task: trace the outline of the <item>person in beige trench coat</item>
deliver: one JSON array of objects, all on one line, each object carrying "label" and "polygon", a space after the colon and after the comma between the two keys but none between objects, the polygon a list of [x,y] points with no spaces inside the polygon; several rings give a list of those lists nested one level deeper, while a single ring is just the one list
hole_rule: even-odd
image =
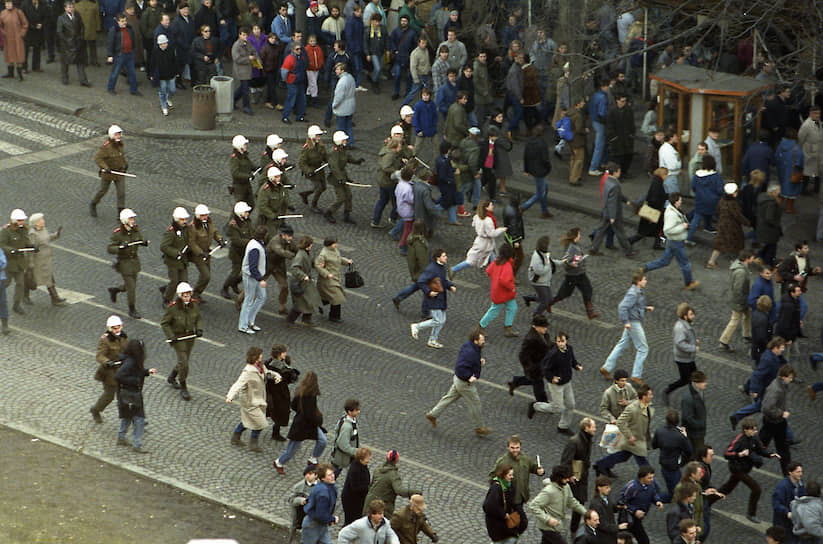
[{"label": "person in beige trench coat", "polygon": [[239,395],[241,408],[241,421],[232,433],[231,445],[244,446],[240,436],[246,428],[251,429],[251,438],[249,444],[249,450],[257,452],[262,451],[258,443],[260,433],[267,425],[266,409],[267,405],[266,399],[265,380],[270,378],[277,382],[281,381],[281,376],[276,372],[268,369],[263,365],[262,356],[263,350],[259,347],[254,346],[248,349],[246,357],[246,364],[237,380],[230,388],[226,396],[226,402],[230,403]]},{"label": "person in beige trench coat", "polygon": [[28,294],[28,288],[35,288],[41,285],[46,286],[53,305],[60,306],[67,301],[58,295],[55,285],[54,277],[53,256],[51,243],[60,237],[62,227],[58,227],[56,233],[50,233],[46,227],[45,217],[42,213],[31,214],[29,236],[33,247],[37,248],[37,252],[28,254],[27,273],[31,275],[32,283],[27,282],[27,289],[24,302],[31,304]]},{"label": "person in beige trench coat", "polygon": [[328,321],[341,322],[341,305],[347,300],[342,284],[342,262],[351,265],[353,261],[340,255],[337,248],[338,244],[336,238],[325,238],[324,246],[315,261],[315,268],[318,272],[317,288],[323,302],[331,305]]},{"label": "person in beige trench coat", "polygon": [[654,412],[651,406],[651,402],[653,395],[651,388],[646,384],[642,384],[637,387],[638,398],[627,405],[618,418],[616,424],[621,434],[617,447],[619,450],[596,461],[594,465],[597,475],[605,474],[611,477],[613,473],[611,469],[615,464],[626,461],[633,456],[639,467],[649,464],[647,456],[649,447],[651,443],[650,424]]},{"label": "person in beige trench coat", "polygon": [[1,76],[4,78],[13,78],[15,65],[17,68],[17,76],[18,80],[22,81],[22,66],[25,61],[25,50],[24,39],[28,29],[28,22],[22,10],[18,9],[11,0],[5,0],[5,8],[0,14],[0,32],[2,32],[4,40],[4,58],[8,68],[8,74]]}]

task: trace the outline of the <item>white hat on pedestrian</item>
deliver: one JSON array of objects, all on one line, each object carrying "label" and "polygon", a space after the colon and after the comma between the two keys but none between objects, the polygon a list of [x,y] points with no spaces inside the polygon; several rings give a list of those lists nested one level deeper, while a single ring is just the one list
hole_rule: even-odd
[{"label": "white hat on pedestrian", "polygon": [[10,218],[13,221],[25,220],[27,219],[27,215],[26,214],[23,210],[18,208],[11,211]]},{"label": "white hat on pedestrian", "polygon": [[119,316],[115,315],[112,315],[107,319],[106,326],[109,330],[110,329],[115,326],[122,326],[123,324],[122,320]]},{"label": "white hat on pedestrian", "polygon": [[175,220],[184,219],[188,219],[190,216],[186,209],[182,207],[176,207],[173,212],[173,217]]},{"label": "white hat on pedestrian", "polygon": [[176,295],[180,295],[184,293],[189,293],[193,292],[193,289],[189,283],[185,282],[181,282],[177,285],[176,290]]},{"label": "white hat on pedestrian", "polygon": [[232,140],[232,147],[238,151],[242,151],[243,146],[248,145],[248,140],[245,136],[241,135],[236,135]]},{"label": "white hat on pedestrian", "polygon": [[164,34],[160,34],[157,38],[157,44],[160,45],[169,43],[169,41],[168,37]]},{"label": "white hat on pedestrian", "polygon": [[129,208],[125,208],[120,212],[119,217],[121,223],[126,224],[128,221],[128,219],[136,217],[137,215],[133,210]]},{"label": "white hat on pedestrian", "polygon": [[108,136],[110,139],[114,139],[115,135],[123,132],[121,128],[117,125],[111,125],[108,130]]},{"label": "white hat on pedestrian", "polygon": [[240,216],[245,213],[251,211],[252,209],[246,202],[242,201],[238,201],[234,207],[234,215]]},{"label": "white hat on pedestrian", "polygon": [[270,167],[267,172],[267,176],[270,181],[273,181],[275,177],[280,176],[282,173],[280,169],[276,167]]},{"label": "white hat on pedestrian", "polygon": [[208,215],[210,214],[210,210],[208,208],[205,204],[198,204],[195,208],[194,212],[195,216]]},{"label": "white hat on pedestrian", "polygon": [[266,140],[266,145],[271,148],[275,148],[275,147],[280,145],[283,141],[283,140],[279,135],[275,134],[270,134]]},{"label": "white hat on pedestrian", "polygon": [[347,134],[343,131],[336,131],[333,135],[333,141],[335,145],[340,145],[349,138]]}]

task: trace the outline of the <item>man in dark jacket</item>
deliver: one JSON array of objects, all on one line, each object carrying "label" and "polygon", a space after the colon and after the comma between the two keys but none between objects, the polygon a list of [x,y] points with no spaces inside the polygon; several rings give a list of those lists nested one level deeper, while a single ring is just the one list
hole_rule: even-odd
[{"label": "man in dark jacket", "polygon": [[536,190],[534,195],[521,205],[521,210],[526,211],[536,202],[540,201],[541,211],[541,218],[546,219],[551,218],[552,214],[548,211],[547,202],[547,177],[552,168],[547,144],[543,136],[543,125],[536,125],[532,132],[532,136],[528,141],[524,149],[523,162],[524,172],[534,177]]},{"label": "man in dark jacket", "polygon": [[607,166],[609,175],[602,186],[601,199],[602,216],[600,224],[597,229],[589,254],[597,256],[602,254],[599,250],[600,245],[610,226],[611,227],[627,257],[635,256],[636,252],[632,249],[623,229],[623,222],[622,205],[631,203],[622,193],[619,180],[622,172],[618,165],[610,162]]},{"label": "man in dark jacket", "polygon": [[[792,531],[793,527],[793,517],[791,514],[791,504],[796,498],[806,496],[807,492],[803,478],[803,467],[801,463],[797,462],[792,462],[786,466],[786,477],[779,482],[775,488],[772,497],[773,517],[772,524],[783,527],[788,531]],[[802,539],[797,542],[805,542]]]},{"label": "man in dark jacket", "polygon": [[757,219],[755,232],[757,241],[763,244],[757,254],[768,267],[774,266],[777,244],[782,234],[781,220],[782,216],[782,210],[779,198],[780,184],[772,183],[767,187],[767,192],[761,193],[757,196]]},{"label": "man in dark jacket", "polygon": [[109,30],[107,41],[107,63],[113,65],[107,85],[107,89],[110,94],[116,94],[115,89],[117,78],[125,67],[127,73],[131,94],[139,96],[134,65],[134,57],[135,37],[133,29],[127,22],[126,15],[121,13],[116,18],[117,25]]},{"label": "man in dark jacket", "polygon": [[694,454],[703,449],[707,425],[707,416],[704,392],[707,385],[707,376],[701,371],[696,371],[691,374],[691,380],[687,390],[682,393],[681,400],[681,423],[692,446]]},{"label": "man in dark jacket", "polygon": [[[471,332],[468,341],[464,343],[458,355],[451,388],[430,411],[426,414],[426,418],[435,429],[437,425],[437,418],[443,410],[461,397],[465,399],[468,405],[470,418],[474,427],[475,434],[482,436],[490,435],[491,429],[482,424],[481,404],[476,385],[477,381],[480,377],[482,367],[485,363],[485,359],[481,357],[481,350],[485,343],[485,337],[478,327]],[[424,272],[421,279],[427,274]]]},{"label": "man in dark jacket", "polygon": [[86,58],[84,51],[84,25],[81,19],[75,12],[73,0],[68,0],[64,7],[65,12],[57,19],[56,36],[61,65],[61,81],[64,85],[68,85],[68,66],[73,63],[77,68],[78,80],[83,87],[91,87],[85,72]]},{"label": "man in dark jacket", "polygon": [[796,283],[790,282],[786,293],[782,296],[777,321],[775,327],[775,334],[783,338],[787,342],[786,357],[789,356],[790,348],[791,344],[797,339],[800,334],[803,323],[800,316],[800,303],[799,299],[802,294],[802,288]]},{"label": "man in dark jacket", "polygon": [[627,522],[616,523],[615,513],[618,508],[616,501],[609,497],[611,489],[611,481],[608,476],[601,475],[596,478],[594,496],[588,506],[589,509],[596,511],[599,515],[599,520],[598,531],[604,537],[603,541],[610,543],[616,542],[618,531],[624,531],[628,526]]},{"label": "man in dark jacket", "polygon": [[769,341],[757,367],[752,373],[743,390],[752,397],[753,402],[731,415],[729,419],[733,429],[739,420],[761,410],[762,396],[767,386],[773,381],[782,365],[786,364],[786,360],[783,355],[786,348],[786,342],[782,337],[776,336]]},{"label": "man in dark jacket", "polygon": [[447,304],[447,291],[456,292],[456,287],[448,280],[446,265],[448,257],[444,249],[437,249],[432,252],[432,261],[418,278],[417,283],[424,296],[423,305],[423,313],[428,312],[432,318],[420,323],[414,323],[410,325],[411,335],[416,340],[421,329],[432,328],[427,346],[440,349],[444,346],[438,342],[439,334],[445,324]]},{"label": "man in dark jacket", "polygon": [[[519,351],[519,360],[524,372],[523,376],[513,376],[512,380],[508,382],[510,396],[518,386],[532,385],[536,402],[548,403],[548,399],[545,388],[541,365],[542,361],[552,344],[551,340],[547,333],[548,329],[548,319],[542,314],[533,316],[531,328],[525,336]],[[531,420],[535,412],[534,402],[530,402],[527,417]]]},{"label": "man in dark jacket", "polygon": [[571,152],[568,181],[570,185],[579,185],[583,170],[586,147],[586,134],[589,130],[585,125],[585,121],[583,110],[586,104],[585,99],[580,99],[575,102],[568,115],[572,125],[573,137],[570,143],[570,150]]},{"label": "man in dark jacket", "polygon": [[186,79],[191,80],[196,79],[195,75],[191,73],[192,53],[192,45],[193,41],[197,35],[194,19],[189,16],[189,7],[187,3],[183,2],[178,7],[178,13],[171,25],[170,31],[173,38],[175,53],[178,64],[178,68],[180,75],[176,83],[178,89],[185,89],[186,87],[181,80]]},{"label": "man in dark jacket", "polygon": [[439,212],[442,211],[438,206],[432,196],[432,187],[429,182],[430,176],[426,176],[422,179],[416,179],[413,184],[414,202],[414,215],[415,219],[422,219],[426,225],[426,238],[430,239],[433,235],[436,222]]},{"label": "man in dark jacket", "polygon": [[618,94],[615,98],[615,107],[609,109],[606,118],[606,129],[608,145],[608,156],[619,165],[624,179],[628,179],[628,174],[634,151],[634,142],[635,124],[633,110],[628,104],[627,96]]},{"label": "man in dark jacket", "polygon": [[669,409],[666,414],[666,425],[657,429],[652,440],[651,448],[661,450],[659,459],[662,474],[667,486],[667,493],[661,495],[662,502],[667,503],[671,501],[674,490],[681,477],[681,468],[692,456],[693,452],[692,447],[686,436],[685,430],[679,427],[680,419],[677,410]]},{"label": "man in dark jacket", "polygon": [[[588,491],[588,475],[590,471],[590,460],[593,437],[596,433],[596,422],[587,416],[580,421],[578,432],[568,440],[561,454],[561,464],[571,466],[573,475],[570,484],[573,496],[583,505],[587,499]],[[576,533],[581,519],[580,514],[573,512],[570,524],[571,535]]]},{"label": "man in dark jacket", "polygon": [[502,215],[503,223],[507,230],[503,235],[505,241],[511,245],[514,251],[512,267],[515,278],[524,260],[524,254],[522,245],[525,237],[525,232],[522,209],[520,203],[520,197],[518,193],[513,192],[509,198],[508,203],[503,209]]},{"label": "man in dark jacket", "polygon": [[777,452],[778,452],[783,473],[788,473],[788,468],[791,462],[791,454],[787,437],[788,425],[787,420],[790,414],[787,408],[787,400],[788,386],[794,380],[795,372],[791,365],[785,364],[779,369],[777,378],[767,387],[763,395],[762,411],[763,415],[763,429],[760,437],[766,447],[774,437]]}]

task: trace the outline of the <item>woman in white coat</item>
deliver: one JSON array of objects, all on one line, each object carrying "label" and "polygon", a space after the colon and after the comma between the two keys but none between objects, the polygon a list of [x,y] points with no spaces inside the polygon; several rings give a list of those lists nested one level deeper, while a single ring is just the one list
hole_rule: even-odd
[{"label": "woman in white coat", "polygon": [[507,231],[507,227],[497,227],[497,221],[493,214],[494,204],[488,200],[482,200],[478,205],[472,224],[477,234],[471,248],[467,252],[466,259],[453,267],[451,272],[455,273],[471,266],[481,268],[487,265],[492,259],[497,238]]},{"label": "woman in white coat", "polygon": [[226,396],[226,402],[231,403],[239,394],[241,409],[241,421],[233,432],[231,444],[240,446],[245,445],[241,440],[241,435],[246,428],[251,429],[251,438],[249,444],[249,450],[257,452],[262,451],[258,443],[260,433],[267,425],[266,410],[267,404],[266,400],[265,379],[273,379],[276,383],[281,380],[281,376],[276,372],[268,369],[264,366],[262,358],[263,349],[255,346],[248,349],[246,357],[246,364],[237,380],[230,388]]}]

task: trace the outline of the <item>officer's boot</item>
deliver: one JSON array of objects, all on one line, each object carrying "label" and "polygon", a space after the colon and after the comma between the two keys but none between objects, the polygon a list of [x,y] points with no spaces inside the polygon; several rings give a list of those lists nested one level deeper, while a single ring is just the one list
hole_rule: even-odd
[{"label": "officer's boot", "polygon": [[23,303],[27,305],[33,305],[33,303],[30,298],[29,294],[31,290],[27,288],[24,288]]},{"label": "officer's boot", "polygon": [[141,314],[137,311],[135,306],[130,305],[128,315],[134,319],[140,319],[142,318]]},{"label": "officer's boot", "polygon": [[167,379],[167,383],[173,387],[175,389],[180,389],[180,385],[178,383],[176,378],[178,373],[177,370],[173,370]]},{"label": "officer's boot", "polygon": [[350,212],[345,212],[344,215],[343,220],[345,223],[352,224],[356,224],[356,222],[351,216]]},{"label": "officer's boot", "polygon": [[232,300],[233,297],[231,295],[228,290],[228,285],[224,284],[221,290],[221,295],[223,298],[228,300]]},{"label": "officer's boot", "polygon": [[188,401],[192,399],[187,389],[187,386],[185,381],[182,380],[179,382],[180,386],[180,393],[181,397],[184,401]]},{"label": "officer's boot", "polygon": [[299,195],[304,203],[305,204],[309,205],[308,199],[309,195],[310,195],[314,192],[311,190],[307,191],[300,191]]},{"label": "officer's boot", "polygon": [[258,442],[259,440],[259,436],[253,436],[250,438],[249,445],[249,450],[253,452],[261,452],[263,451]]},{"label": "officer's boot", "polygon": [[52,286],[53,287],[48,287],[48,291],[51,298],[52,305],[57,306],[62,306],[66,303],[66,299],[59,296],[56,290],[56,287]]},{"label": "officer's boot", "polygon": [[116,287],[109,287],[108,290],[110,297],[110,299],[112,303],[116,303],[117,299],[117,295],[124,290],[120,288]]},{"label": "officer's boot", "polygon": [[11,332],[10,331],[8,324],[8,320],[7,318],[3,318],[1,319],[0,320],[0,324],[2,324],[2,333],[3,335],[7,335]]}]

